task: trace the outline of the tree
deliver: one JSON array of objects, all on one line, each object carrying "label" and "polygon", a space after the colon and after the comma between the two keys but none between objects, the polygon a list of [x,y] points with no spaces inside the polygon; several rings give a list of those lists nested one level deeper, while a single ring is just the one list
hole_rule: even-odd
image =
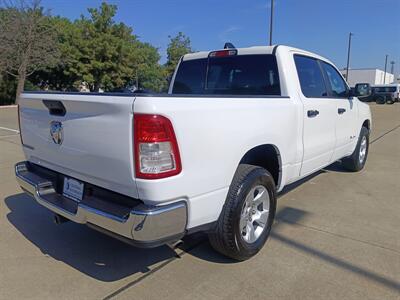
[{"label": "tree", "polygon": [[[140,41],[131,28],[123,23],[118,23],[114,20],[117,10],[116,6],[102,3],[100,7],[88,9],[89,17],[82,16],[76,21],[61,17],[53,17],[46,13],[39,6],[39,2],[32,0],[30,8],[21,0],[8,0],[17,1],[20,5],[9,5],[0,10],[0,29],[7,28],[7,30],[0,30],[0,61],[8,61],[7,70],[8,74],[3,73],[4,84],[0,84],[0,94],[7,95],[12,91],[8,86],[15,85],[13,77],[9,74],[19,75],[18,71],[27,65],[25,76],[21,76],[18,95],[22,89],[26,76],[31,75],[25,83],[37,88],[66,91],[76,91],[84,82],[92,92],[102,90],[109,91],[117,90],[134,85],[138,88],[160,92],[166,90],[168,75],[172,73],[180,57],[191,51],[190,40],[182,33],[171,39],[168,49],[168,61],[166,65],[160,65],[160,50],[150,44]],[[41,57],[46,57],[45,63],[39,63],[36,56],[32,59],[33,55],[29,56],[29,64],[23,59],[19,60],[18,68],[10,69],[9,62],[18,50],[9,47],[3,52],[3,40],[9,39],[8,44],[13,40],[21,44],[31,40],[35,44],[38,39],[27,38],[21,38],[29,34],[19,32],[17,21],[32,15],[34,11],[40,17],[39,28],[33,32],[47,33],[45,37],[40,37],[40,42],[46,37],[56,44],[49,47],[50,41],[45,40],[44,46],[56,54],[42,52]],[[18,56],[25,58],[27,50]],[[2,75],[0,62],[0,79]],[[25,49],[24,45],[19,49]]]},{"label": "tree", "polygon": [[184,33],[180,32],[174,37],[169,36],[170,40],[167,50],[167,62],[165,65],[167,76],[169,78],[171,77],[178,63],[180,58],[184,55],[193,51],[191,47],[191,43],[190,39]]},{"label": "tree", "polygon": [[[99,89],[110,90],[121,87],[134,77],[134,61],[132,61],[132,55],[134,46],[137,41],[136,36],[132,34],[131,28],[122,23],[116,23],[113,19],[116,13],[117,7],[113,5],[102,3],[100,8],[89,8],[90,18],[81,17],[81,19],[74,22],[74,32],[68,36],[63,46],[64,50],[68,51],[64,55],[69,56],[66,60],[67,67],[65,72],[70,76],[76,78],[81,82],[75,82],[75,85],[80,84],[82,81],[87,83],[91,91],[99,91]],[[72,53],[68,50],[73,49]]]},{"label": "tree", "polygon": [[51,20],[57,34],[61,57],[59,64],[55,67],[36,73],[34,80],[36,84],[44,83],[52,89],[63,90],[77,89],[84,81],[92,91],[99,91],[99,89],[110,91],[138,83],[138,87],[158,91],[165,85],[164,72],[159,63],[160,57],[158,49],[147,43],[141,42],[133,33],[133,29],[122,23],[115,23],[114,18],[117,11],[116,6],[103,3],[99,8],[89,8],[90,18],[83,17],[73,22],[65,18],[56,17]]},{"label": "tree", "polygon": [[58,56],[59,52],[57,46],[56,36],[49,21],[49,13],[44,11],[40,4],[40,0],[33,0],[29,3],[23,0],[18,0],[14,1],[8,1],[6,6],[0,9],[0,64],[6,73],[17,78],[18,82],[16,92],[16,101],[23,90],[26,78],[31,75],[36,71],[55,64],[58,60]]},{"label": "tree", "polygon": [[31,78],[32,82],[41,87],[48,87],[49,89],[61,91],[76,91],[79,86],[83,83],[82,74],[76,69],[81,59],[83,60],[79,45],[84,37],[81,29],[78,25],[66,18],[58,17],[54,17],[49,20],[56,34],[58,46],[60,53],[60,58],[58,62],[55,66],[48,67],[34,73]]},{"label": "tree", "polygon": [[138,41],[135,45],[134,49],[130,58],[130,60],[133,64],[133,67],[135,71],[134,77],[137,88],[142,88],[147,90],[151,90],[157,92],[161,92],[164,88],[166,84],[165,75],[164,71],[162,67],[159,63],[160,58],[160,54],[158,53],[158,49],[154,47],[147,43],[142,43]]},{"label": "tree", "polygon": [[5,73],[0,73],[0,106],[3,105],[8,105],[14,103],[15,99],[16,87],[16,82],[15,78]]}]

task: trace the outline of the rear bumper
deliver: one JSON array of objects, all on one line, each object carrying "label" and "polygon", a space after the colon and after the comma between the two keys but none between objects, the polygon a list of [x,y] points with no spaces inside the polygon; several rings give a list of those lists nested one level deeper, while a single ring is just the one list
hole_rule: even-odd
[{"label": "rear bumper", "polygon": [[[183,201],[161,206],[149,206],[142,204],[137,205],[132,209],[127,217],[122,218],[106,211],[92,207],[87,203],[77,203],[56,192],[53,182],[47,178],[45,178],[30,168],[29,162],[19,162],[15,167],[16,179],[23,190],[33,196],[38,203],[47,208],[53,212],[77,223],[86,224],[93,228],[140,247],[154,247],[181,238],[185,233],[187,222],[187,210],[186,203]],[[75,205],[77,209],[71,211],[69,208],[71,204]]]}]

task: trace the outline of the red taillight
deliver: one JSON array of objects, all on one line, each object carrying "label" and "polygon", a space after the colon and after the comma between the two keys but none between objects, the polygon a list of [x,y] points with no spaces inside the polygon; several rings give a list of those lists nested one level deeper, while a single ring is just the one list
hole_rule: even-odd
[{"label": "red taillight", "polygon": [[214,57],[224,57],[237,55],[237,50],[221,50],[219,51],[210,52],[209,54],[209,57],[213,58]]},{"label": "red taillight", "polygon": [[150,179],[158,179],[173,176],[179,174],[182,169],[178,146],[173,127],[169,119],[160,115],[138,114],[134,114],[134,134],[135,156],[135,170],[137,178]]}]

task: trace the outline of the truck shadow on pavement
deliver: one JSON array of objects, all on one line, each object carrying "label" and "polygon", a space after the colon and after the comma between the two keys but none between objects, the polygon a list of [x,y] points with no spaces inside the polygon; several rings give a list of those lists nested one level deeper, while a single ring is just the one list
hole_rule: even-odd
[{"label": "truck shadow on pavement", "polygon": [[[128,284],[120,290],[132,287],[148,274],[159,270],[175,259],[188,254],[207,261],[221,264],[231,264],[236,262],[219,254],[212,249],[203,233],[185,238],[183,245],[174,250],[168,246],[164,246],[152,249],[139,249],[102,234],[85,226],[69,222],[57,227],[52,220],[53,214],[36,203],[34,199],[23,193],[5,198],[5,202],[11,212],[7,216],[8,220],[30,241],[40,249],[42,253],[67,264],[79,271],[98,280],[110,282],[119,280],[137,273],[143,273],[138,278]],[[341,268],[396,291],[400,291],[400,283],[396,281],[358,266],[353,263],[331,255],[311,246],[289,238],[279,232],[279,227],[283,224],[294,226],[300,226],[309,213],[305,211],[289,207],[285,207],[277,212],[275,223],[271,234],[271,238],[314,258],[321,260],[321,263]],[[345,172],[338,162],[287,187],[279,194],[278,198],[288,193],[304,183],[319,175],[329,172]],[[157,263],[158,267],[152,268]]]},{"label": "truck shadow on pavement", "polygon": [[[98,280],[110,282],[119,280],[137,273],[146,273],[150,271],[150,267],[160,262],[167,261],[177,256],[177,252],[167,245],[152,249],[142,249],[134,247],[91,229],[84,225],[69,222],[59,225],[54,224],[53,219],[54,214],[40,205],[30,196],[20,193],[6,198],[5,202],[10,211],[6,219],[27,239],[40,249],[42,253],[67,264],[79,271]],[[205,260],[217,263],[235,263],[237,262],[218,254],[209,246],[206,234],[196,234],[184,238],[184,244],[179,246],[180,255],[191,254],[200,257]],[[311,179],[324,171],[305,178],[291,187],[290,190]]]},{"label": "truck shadow on pavement", "polygon": [[[343,270],[357,275],[358,276],[379,284],[391,290],[398,292],[400,291],[400,282],[397,281],[356,265],[350,261],[348,261],[324,252],[319,249],[312,246],[293,239],[286,236],[280,232],[279,227],[286,225],[297,226],[303,226],[302,223],[309,213],[300,209],[289,207],[285,207],[278,211],[276,217],[270,238],[296,250],[296,251],[314,258],[320,260],[322,264],[329,265],[343,269]],[[211,246],[207,243],[203,243],[201,247],[197,247],[190,252],[190,254],[201,259],[217,263],[232,263],[233,261],[223,256],[212,250]],[[266,246],[262,251],[268,251],[268,240]],[[257,255],[262,255],[261,253]]]},{"label": "truck shadow on pavement", "polygon": [[136,248],[91,229],[86,226],[70,222],[59,225],[53,224],[53,214],[41,206],[31,197],[22,193],[5,198],[5,202],[11,212],[6,216],[10,223],[30,241],[41,250],[43,254],[65,263],[89,276],[101,281],[110,282],[119,280],[136,273],[145,273],[149,271],[151,266],[177,255],[170,247],[164,246],[152,249],[144,249]]},{"label": "truck shadow on pavement", "polygon": [[[295,226],[304,226],[302,224],[310,213],[306,211],[290,207],[284,207],[281,209],[277,209],[277,213],[275,219],[270,238],[296,250],[296,251],[315,258],[321,261],[321,263],[334,266],[381,285],[391,290],[398,292],[400,291],[400,282],[356,265],[350,261],[347,261],[324,252],[318,249],[294,239],[289,238],[280,232],[279,228],[284,225]],[[296,188],[320,175],[332,172],[336,172],[349,173],[342,166],[340,162],[336,162],[323,169],[300,180],[285,187],[278,195],[278,204],[279,198],[289,193]],[[212,250],[211,245],[205,242],[201,247],[197,247],[189,253],[201,259],[217,263],[232,263],[233,261]],[[268,251],[268,240],[265,249],[260,251]],[[341,238],[346,238],[342,236]]]}]

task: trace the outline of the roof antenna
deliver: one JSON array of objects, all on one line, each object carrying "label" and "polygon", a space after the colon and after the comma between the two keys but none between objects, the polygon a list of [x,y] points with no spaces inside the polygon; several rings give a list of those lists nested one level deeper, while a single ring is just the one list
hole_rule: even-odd
[{"label": "roof antenna", "polygon": [[226,44],[225,42],[224,49],[235,49],[235,47],[232,43],[228,42]]}]

